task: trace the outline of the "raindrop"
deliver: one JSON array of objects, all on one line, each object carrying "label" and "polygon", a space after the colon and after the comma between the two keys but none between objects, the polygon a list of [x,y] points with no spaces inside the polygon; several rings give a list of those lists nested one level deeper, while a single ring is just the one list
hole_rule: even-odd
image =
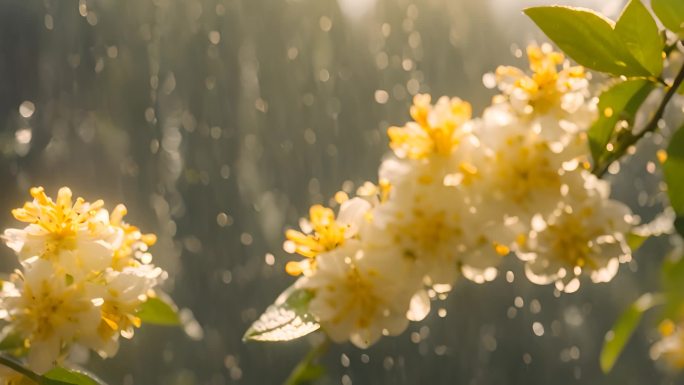
[{"label": "raindrop", "polygon": [[380,104],[384,104],[388,102],[389,96],[388,92],[384,90],[376,90],[375,93],[374,98],[375,96],[375,101]]},{"label": "raindrop", "polygon": [[524,305],[524,301],[522,297],[518,296],[514,298],[514,305],[518,308],[522,308]]},{"label": "raindrop", "polygon": [[340,358],[341,365],[346,368],[350,366],[350,361],[349,357],[345,354],[343,353]]},{"label": "raindrop", "polygon": [[22,117],[27,118],[31,118],[35,111],[35,106],[33,102],[29,101],[23,101],[19,107],[19,112]]},{"label": "raindrop", "polygon": [[544,332],[544,328],[542,324],[539,322],[534,322],[532,326],[533,333],[537,336],[543,336]]}]

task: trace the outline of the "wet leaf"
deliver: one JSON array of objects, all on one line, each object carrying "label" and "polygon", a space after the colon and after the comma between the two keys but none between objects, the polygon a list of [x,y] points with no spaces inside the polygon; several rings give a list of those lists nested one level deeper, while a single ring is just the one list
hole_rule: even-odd
[{"label": "wet leaf", "polygon": [[62,385],[66,384],[77,385],[103,385],[102,382],[81,371],[57,367],[44,374],[41,380],[41,385]]},{"label": "wet leaf", "polygon": [[600,163],[607,151],[606,147],[614,136],[616,123],[621,120],[626,121],[629,125],[633,124],[637,112],[642,103],[654,88],[654,84],[645,79],[631,79],[616,84],[603,92],[600,96],[598,105],[599,117],[589,129],[588,134],[592,156],[596,165]]},{"label": "wet leaf", "polygon": [[166,302],[159,298],[155,297],[151,297],[141,305],[136,315],[140,318],[143,323],[167,326],[177,326],[181,324],[179,316],[175,306]]},{"label": "wet leaf", "polygon": [[18,333],[11,332],[6,334],[2,335],[0,343],[0,351],[4,351],[20,349],[24,349],[24,338]]},{"label": "wet leaf", "polygon": [[243,340],[270,341],[286,341],[298,338],[318,330],[320,326],[308,312],[308,305],[313,297],[313,293],[307,290],[297,288],[293,285],[280,295],[274,304],[268,307],[258,320],[254,322],[244,335]]},{"label": "wet leaf", "polygon": [[651,3],[653,10],[665,27],[676,33],[681,37],[684,37],[684,1],[680,0],[652,0]]},{"label": "wet leaf", "polygon": [[680,234],[684,235],[684,126],[675,132],[667,148],[667,159],[663,165],[664,178],[667,184],[669,200],[678,218],[675,221],[675,228]]},{"label": "wet leaf", "polygon": [[622,313],[612,328],[606,335],[600,357],[600,366],[604,373],[610,372],[641,320],[644,312],[655,306],[663,303],[663,297],[660,295],[648,293],[643,295]]},{"label": "wet leaf", "polygon": [[676,255],[670,255],[664,262],[662,268],[662,274],[663,290],[667,300],[664,315],[665,318],[679,319],[683,314],[684,294],[684,257]]},{"label": "wet leaf", "polygon": [[655,77],[660,76],[663,66],[663,59],[662,54],[664,42],[657,25],[650,13],[640,0],[631,0],[622,13],[615,26],[615,31],[635,59]]},{"label": "wet leaf", "polygon": [[614,23],[609,19],[598,13],[588,9],[560,6],[543,6],[528,8],[524,11],[536,24],[561,50],[578,63],[591,69],[616,75],[633,76],[649,76],[650,72],[641,65],[632,55],[613,28]]},{"label": "wet leaf", "polygon": [[626,239],[627,244],[630,248],[633,252],[634,251],[640,248],[643,244],[649,237],[650,236],[644,236],[631,232],[627,234]]}]

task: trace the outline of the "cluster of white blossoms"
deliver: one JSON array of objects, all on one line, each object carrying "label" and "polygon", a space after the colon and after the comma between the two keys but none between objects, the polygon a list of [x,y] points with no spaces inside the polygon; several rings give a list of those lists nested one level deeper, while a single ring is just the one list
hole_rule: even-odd
[{"label": "cluster of white blossoms", "polygon": [[527,277],[536,284],[554,284],[559,291],[572,292],[578,289],[582,275],[594,282],[609,282],[617,272],[619,264],[632,258],[624,237],[633,224],[629,208],[609,198],[609,184],[591,175],[586,130],[597,115],[596,98],[592,98],[588,89],[588,75],[582,67],[573,67],[548,45],[527,48],[532,75],[513,67],[498,67],[495,76],[501,93],[478,119],[471,116],[471,105],[458,98],[441,97],[433,105],[429,95],[416,95],[410,113],[413,120],[402,127],[391,127],[388,132],[393,155],[381,163],[378,185],[366,183],[351,200],[341,191],[336,197],[341,204],[337,216],[333,210],[319,205],[312,207],[309,220],[302,220],[302,231],[288,230],[284,250],[304,256],[304,260],[287,263],[287,273],[302,276],[295,285],[314,294],[307,310],[335,342],[349,341],[365,349],[384,335],[398,335],[410,321],[423,319],[430,310],[430,294],[447,293],[459,275],[481,284],[497,277],[497,266],[506,255],[515,255],[524,263]]},{"label": "cluster of white blossoms", "polygon": [[138,228],[123,221],[127,209],[119,204],[110,214],[105,208],[102,200],[90,203],[81,198],[73,199],[69,188],[61,188],[55,201],[46,195],[42,187],[30,189],[33,200],[12,212],[16,219],[27,224],[23,229],[6,229],[2,239],[18,256],[22,269],[14,272],[7,281],[3,281],[0,293],[0,318],[6,322],[1,335],[6,338],[16,338],[21,341],[20,354],[25,354],[28,367],[38,373],[43,373],[60,364],[74,346],[79,345],[93,350],[103,357],[115,356],[119,345],[119,335],[130,339],[142,322],[136,315],[141,304],[154,294],[153,288],[167,277],[165,271],[151,264],[152,257],[148,250],[156,241],[154,234],[143,234]]}]

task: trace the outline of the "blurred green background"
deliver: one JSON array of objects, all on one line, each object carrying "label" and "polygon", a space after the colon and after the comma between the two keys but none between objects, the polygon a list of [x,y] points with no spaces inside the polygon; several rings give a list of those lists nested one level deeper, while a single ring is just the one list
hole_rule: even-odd
[{"label": "blurred green background", "polygon": [[[104,198],[110,208],[120,201],[129,206],[129,221],[160,236],[153,250],[156,263],[172,273],[165,287],[181,307],[190,309],[201,326],[201,333],[147,326],[140,330],[133,341],[123,341],[119,356],[104,361],[94,356],[86,365],[110,384],[279,384],[309,348],[310,339],[278,344],[243,343],[240,338],[249,325],[293,279],[282,271],[289,258],[281,249],[283,228],[295,225],[313,203],[325,203],[341,187],[375,179],[379,162],[387,151],[386,127],[407,121],[411,96],[418,92],[461,97],[473,103],[476,114],[482,111],[495,92],[482,86],[482,76],[500,64],[525,65],[520,52],[529,41],[544,39],[520,11],[525,7],[550,1],[474,0],[0,0],[0,214],[1,227],[17,226],[8,211],[27,200],[29,186],[44,185],[53,195],[62,184],[88,199]],[[330,371],[320,384],[672,384],[677,378],[657,371],[647,352],[654,335],[651,329],[641,328],[610,376],[601,375],[597,360],[603,336],[622,309],[645,290],[656,288],[665,243],[650,242],[610,285],[584,285],[578,294],[555,296],[553,288],[532,286],[524,277],[519,263],[509,259],[496,281],[482,286],[462,280],[447,299],[435,302],[431,316],[396,338],[386,338],[365,352],[348,344],[333,347],[324,360]],[[613,194],[648,219],[661,203],[639,191],[656,191],[659,176],[646,173],[643,159],[628,164]],[[562,3],[591,7],[615,17],[623,1],[586,0]],[[17,265],[12,252],[0,250],[0,267],[9,272]],[[535,321],[543,326],[543,335],[532,333]],[[438,308],[446,309],[447,317],[437,316]]]}]

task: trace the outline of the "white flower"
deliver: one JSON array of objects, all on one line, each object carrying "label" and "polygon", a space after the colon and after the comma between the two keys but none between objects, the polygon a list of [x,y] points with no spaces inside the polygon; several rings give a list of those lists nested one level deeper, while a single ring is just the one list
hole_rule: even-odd
[{"label": "white flower", "polygon": [[55,202],[46,196],[43,188],[31,188],[31,194],[34,198],[34,202],[27,202],[23,208],[13,210],[14,218],[30,224],[22,229],[6,229],[3,238],[9,247],[16,251],[22,261],[27,262],[33,261],[35,257],[52,261],[58,267],[68,270],[70,275],[79,277],[90,272],[103,270],[110,265],[113,251],[121,241],[122,232],[110,225],[108,212],[102,208],[104,202],[98,201],[91,204],[79,198],[73,203],[71,191],[67,188],[60,189]]},{"label": "white flower", "polygon": [[[569,66],[562,53],[554,52],[548,43],[541,46],[531,45],[527,47],[527,53],[532,74],[528,75],[518,68],[505,66],[497,67],[496,76],[498,85],[503,94],[502,97],[495,98],[494,104],[508,103],[514,113],[525,119],[540,119],[542,128],[540,134],[550,141],[554,141],[564,133],[575,133],[586,130],[596,117],[596,101],[590,98],[588,87],[589,76],[581,66]],[[559,65],[562,65],[561,71],[557,70]],[[531,126],[537,124],[531,121]]]},{"label": "white flower", "polygon": [[315,316],[331,339],[337,342],[349,340],[358,347],[366,348],[374,343],[383,335],[397,335],[404,331],[408,324],[407,313],[410,306],[411,299],[420,287],[420,281],[392,250],[379,249],[375,250],[363,249],[358,241],[351,241],[335,250],[319,255],[315,272],[302,283],[302,287],[312,290],[315,294],[309,305],[309,311]]},{"label": "white flower", "polygon": [[152,258],[147,249],[157,238],[151,234],[142,234],[138,228],[122,221],[127,209],[119,204],[110,218],[101,200],[90,204],[79,198],[74,202],[69,188],[60,188],[56,202],[46,196],[42,188],[32,188],[31,193],[35,200],[13,211],[15,218],[29,224],[23,229],[7,229],[4,234],[4,240],[18,255],[24,271],[15,273],[10,282],[4,282],[0,291],[0,317],[9,323],[2,333],[15,333],[22,338],[29,368],[41,374],[59,364],[71,349],[83,346],[91,348],[103,357],[113,356],[118,348],[119,335],[132,338],[134,328],[140,326],[141,320],[135,315],[148,295],[154,295],[153,288],[166,277],[166,272],[150,264]]},{"label": "white flower", "polygon": [[9,323],[8,328],[25,338],[25,345],[29,349],[27,360],[30,368],[39,373],[44,373],[60,362],[63,358],[64,349],[70,344],[78,340],[80,336],[94,332],[100,321],[100,309],[94,304],[97,302],[87,285],[80,282],[70,282],[68,277],[57,272],[49,261],[39,259],[27,267],[16,290],[2,293],[10,296],[3,298],[2,304],[6,313],[5,318]]},{"label": "white flower", "polygon": [[582,158],[586,153],[585,143],[568,142],[566,146],[553,144],[531,130],[523,121],[497,108],[485,112],[485,117],[476,127],[474,134],[478,137],[480,148],[475,150],[480,152],[479,156],[468,156],[468,168],[461,165],[461,169],[473,168],[469,173],[476,176],[467,179],[466,187],[469,195],[478,199],[481,205],[496,207],[501,216],[519,217],[521,223],[528,224],[536,214],[546,215],[556,209],[570,191],[582,188],[584,181],[581,175]]},{"label": "white flower", "polygon": [[374,227],[367,233],[367,242],[375,245],[394,248],[399,254],[396,258],[410,260],[419,272],[428,277],[431,284],[451,284],[457,278],[459,249],[463,249],[463,226],[462,217],[465,210],[458,200],[447,195],[457,193],[454,188],[444,187],[437,191],[419,192],[412,196],[398,196],[396,200],[391,200],[377,208],[374,213]]},{"label": "white flower", "polygon": [[80,342],[97,352],[101,357],[112,357],[117,353],[119,345],[119,335],[129,339],[133,337],[135,328],[141,327],[141,320],[135,315],[140,305],[147,300],[147,295],[157,284],[159,280],[163,277],[161,269],[148,265],[137,267],[129,267],[119,271],[108,269],[105,273],[102,285],[96,285],[93,289],[103,301],[100,307],[101,315],[101,320],[95,333],[84,335]]},{"label": "white flower", "polygon": [[578,289],[580,275],[588,275],[593,282],[608,282],[616,275],[620,262],[628,262],[631,258],[631,252],[626,244],[625,235],[631,228],[632,217],[629,208],[622,203],[609,199],[596,191],[589,190],[585,196],[565,203],[546,218],[539,216],[533,220],[533,228],[522,249],[521,257],[526,260],[526,274],[531,281],[538,284],[546,284],[554,282],[559,290],[572,292]]}]

